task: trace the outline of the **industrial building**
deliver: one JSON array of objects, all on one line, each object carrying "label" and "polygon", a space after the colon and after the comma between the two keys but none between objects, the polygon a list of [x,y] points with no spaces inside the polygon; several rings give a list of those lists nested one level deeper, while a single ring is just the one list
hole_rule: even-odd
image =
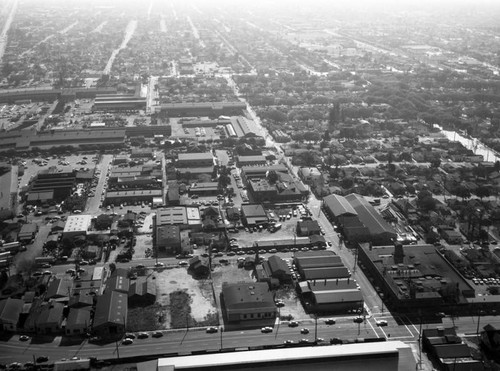
[{"label": "industrial building", "polygon": [[107,145],[120,146],[124,144],[125,136],[125,129],[119,128],[114,128],[110,130],[104,130],[100,129],[70,129],[45,131],[25,130],[14,130],[3,134],[0,138],[0,151],[5,151],[10,149],[17,150],[29,150],[35,147],[42,149],[48,149],[54,147],[71,145],[75,147],[97,145]]},{"label": "industrial building", "polygon": [[92,220],[92,215],[84,215],[69,215],[64,226],[63,235],[64,238],[68,237],[72,237],[81,235],[85,236],[90,228]]},{"label": "industrial building", "polygon": [[246,108],[246,104],[242,102],[212,102],[190,103],[170,103],[161,105],[161,111],[165,111],[169,117],[195,117],[202,116],[217,117],[221,115],[228,116],[234,116],[241,115]]},{"label": "industrial building", "polygon": [[203,167],[212,167],[212,171],[215,164],[214,157],[212,152],[206,152],[202,153],[179,153],[177,162],[176,163],[176,167],[180,168]]},{"label": "industrial building", "polygon": [[222,286],[221,302],[223,302],[223,311],[228,322],[241,322],[261,320],[269,320],[273,321],[277,314],[277,308],[271,292],[267,283],[255,282],[257,283],[230,283],[224,282]]},{"label": "industrial building", "polygon": [[181,240],[180,229],[179,225],[161,225],[156,228],[155,233],[155,240],[156,248],[162,250],[166,251],[173,254],[181,252]]},{"label": "industrial building", "polygon": [[96,307],[92,329],[95,334],[99,336],[108,337],[118,336],[124,333],[126,328],[128,309],[128,295],[129,294],[115,291],[108,291],[97,298],[97,302]]},{"label": "industrial building", "polygon": [[172,225],[177,225],[181,230],[188,229],[201,229],[201,217],[200,212],[198,207],[184,206],[178,206],[176,207],[170,207],[158,209],[156,212],[156,218],[155,222],[157,227],[161,226]]},{"label": "industrial building", "polygon": [[305,251],[307,252],[300,251],[295,253],[294,258],[294,264],[302,280],[340,279],[350,277],[350,273],[349,268],[345,267],[340,257],[331,251],[323,250],[318,251]]},{"label": "industrial building", "polygon": [[374,284],[379,288],[393,308],[403,311],[412,311],[415,307],[441,312],[446,306],[467,305],[469,298],[475,298],[475,288],[459,274],[456,270],[433,245],[410,245],[404,246],[400,244],[385,246],[371,246],[367,242],[358,246],[358,261],[374,280]]},{"label": "industrial building", "polygon": [[320,313],[327,313],[332,314],[357,312],[363,309],[364,300],[358,284],[352,278],[342,278],[338,279],[332,279],[310,280],[300,282],[298,290],[305,304],[306,308],[309,312]]},{"label": "industrial building", "polygon": [[356,194],[351,194],[345,197],[333,194],[324,198],[324,211],[331,217],[334,222],[338,224],[347,241],[351,243],[362,242],[370,242],[375,245],[386,245],[397,239],[397,234],[393,227],[387,223],[377,211],[363,196]]},{"label": "industrial building", "polygon": [[231,370],[256,369],[264,371],[287,370],[307,371],[312,370],[325,370],[348,371],[369,368],[370,371],[414,371],[417,364],[409,345],[401,341],[390,341],[388,342],[369,342],[346,344],[339,346],[308,346],[297,348],[293,347],[289,348],[253,350],[223,353],[217,355],[209,354],[182,356],[161,358],[156,362],[144,364],[144,366],[162,371],[189,370],[211,370],[218,369]]},{"label": "industrial building", "polygon": [[100,94],[96,96],[92,110],[95,111],[130,111],[145,110],[147,106],[146,98],[142,98],[133,95],[107,94],[102,95]]},{"label": "industrial building", "polygon": [[67,198],[72,192],[73,187],[76,185],[76,173],[72,170],[63,171],[59,172],[57,168],[51,166],[51,168],[39,171],[37,175],[28,186],[29,188],[26,197],[26,201],[28,204],[40,206],[51,201],[60,202]]}]

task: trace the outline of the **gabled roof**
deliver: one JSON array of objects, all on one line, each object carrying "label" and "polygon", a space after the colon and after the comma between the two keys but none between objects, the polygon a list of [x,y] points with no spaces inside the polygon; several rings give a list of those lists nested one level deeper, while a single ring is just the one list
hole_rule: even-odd
[{"label": "gabled roof", "polygon": [[264,262],[263,266],[267,273],[271,276],[276,273],[281,271],[285,274],[291,275],[291,273],[290,269],[287,265],[284,260],[279,257],[279,256],[274,255],[270,257],[266,260],[268,261]]},{"label": "gabled roof", "polygon": [[343,216],[347,215],[348,216],[353,216],[357,215],[357,211],[353,207],[346,199],[345,197],[338,195],[333,194],[328,196],[323,199],[325,205],[335,217]]},{"label": "gabled roof", "polygon": [[116,291],[109,291],[98,297],[96,307],[94,318],[93,326],[96,327],[110,323],[118,324],[124,326],[125,326],[128,311],[127,294]]},{"label": "gabled roof", "polygon": [[24,303],[23,300],[19,299],[7,298],[7,299],[0,301],[0,323],[17,323],[19,316],[22,311]]},{"label": "gabled roof", "polygon": [[79,307],[92,306],[93,304],[93,296],[89,295],[73,295],[70,299],[68,305],[70,308],[73,307]]},{"label": "gabled roof", "polygon": [[56,323],[60,324],[62,321],[64,306],[65,305],[61,303],[53,302],[43,307],[41,312],[36,321],[37,326],[42,326],[48,324]]},{"label": "gabled roof", "polygon": [[73,286],[73,281],[71,280],[57,278],[51,281],[47,289],[47,292],[45,296],[46,299],[66,297],[69,297],[71,290]]},{"label": "gabled roof", "polygon": [[117,276],[112,276],[106,283],[106,291],[111,291],[115,290],[124,292],[128,292],[129,288],[129,279],[120,275],[115,275]]},{"label": "gabled roof", "polygon": [[369,230],[372,235],[377,235],[385,233],[389,233],[396,236],[396,232],[392,226],[388,224],[376,210],[373,206],[369,204],[367,200],[363,196],[356,194],[351,194],[345,197],[356,211],[360,220]]},{"label": "gabled roof", "polygon": [[138,277],[130,286],[128,294],[129,297],[135,295],[142,296],[147,295],[151,295],[156,296],[156,287],[154,281],[150,280],[149,280],[145,277]]},{"label": "gabled roof", "polygon": [[71,308],[69,312],[66,324],[67,327],[73,327],[86,326],[84,327],[90,326],[90,310],[86,309],[76,308]]}]

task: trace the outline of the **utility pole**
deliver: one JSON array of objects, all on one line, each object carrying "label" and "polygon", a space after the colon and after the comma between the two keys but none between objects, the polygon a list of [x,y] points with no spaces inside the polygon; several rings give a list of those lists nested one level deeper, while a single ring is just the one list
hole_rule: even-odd
[{"label": "utility pole", "polygon": [[118,340],[115,340],[116,348],[117,355],[117,359],[120,359],[119,353]]},{"label": "utility pole", "polygon": [[221,325],[220,328],[220,348],[221,352],[223,348],[223,333],[224,329]]},{"label": "utility pole", "polygon": [[317,333],[318,328],[317,327],[318,317],[316,313],[315,316],[315,342],[316,342],[318,338]]},{"label": "utility pole", "polygon": [[420,370],[422,366],[422,323],[423,325],[422,313],[420,309],[419,312],[420,321],[419,330],[419,340],[418,338],[419,344],[419,359],[418,366]]}]

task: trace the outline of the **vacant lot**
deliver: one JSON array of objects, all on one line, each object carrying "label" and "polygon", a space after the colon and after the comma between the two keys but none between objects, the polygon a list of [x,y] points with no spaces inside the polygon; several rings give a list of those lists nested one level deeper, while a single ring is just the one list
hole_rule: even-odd
[{"label": "vacant lot", "polygon": [[278,289],[275,297],[277,300],[280,299],[285,303],[284,307],[280,308],[280,316],[286,316],[291,315],[294,320],[300,320],[312,318],[313,317],[306,313],[294,288],[291,286]]},{"label": "vacant lot", "polygon": [[[208,280],[194,280],[187,272],[185,268],[166,269],[156,274],[157,290],[157,302],[161,305],[169,308],[165,314],[165,319],[164,323],[166,327],[170,327],[172,320],[170,312],[172,310],[170,298],[170,294],[176,291],[183,291],[188,295],[189,299],[190,310],[184,308],[183,310],[191,316],[196,323],[201,323],[217,314],[217,309],[214,300],[211,282]],[[180,305],[181,299],[175,305]]]},{"label": "vacant lot", "polygon": [[235,261],[231,261],[233,264],[225,265],[216,265],[214,268],[214,272],[212,272],[212,278],[217,299],[219,301],[219,296],[222,290],[222,286],[223,282],[235,283],[238,282],[255,282],[252,276],[252,270],[247,270],[243,268],[238,268]]},{"label": "vacant lot", "polygon": [[156,302],[154,305],[143,308],[144,307],[133,308],[129,308],[128,312],[127,321],[127,330],[132,332],[141,331],[152,331],[164,328],[164,323],[165,313],[167,310],[167,308],[163,307]]},{"label": "vacant lot", "polygon": [[153,247],[152,244],[152,238],[151,234],[147,234],[145,235],[137,235],[135,236],[137,240],[135,245],[134,248],[134,253],[133,258],[134,260],[139,259],[144,259],[149,257],[151,256],[147,256],[146,252],[149,248],[151,251]]}]

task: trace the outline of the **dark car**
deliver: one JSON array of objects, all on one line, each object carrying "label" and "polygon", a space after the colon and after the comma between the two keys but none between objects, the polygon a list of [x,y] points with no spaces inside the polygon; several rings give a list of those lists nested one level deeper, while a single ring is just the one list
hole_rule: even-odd
[{"label": "dark car", "polygon": [[332,325],[336,323],[335,319],[327,319],[326,321],[325,319],[325,324],[330,325]]},{"label": "dark car", "polygon": [[45,356],[40,356],[36,358],[36,362],[39,363],[47,362],[49,359],[49,357]]},{"label": "dark car", "polygon": [[206,329],[206,333],[216,333],[218,332],[218,328],[216,327],[209,327]]},{"label": "dark car", "polygon": [[330,340],[330,344],[341,344],[343,343],[341,339],[337,338],[331,338]]},{"label": "dark car", "polygon": [[163,333],[160,331],[155,331],[151,336],[155,338],[158,338],[163,336]]},{"label": "dark car", "polygon": [[147,333],[143,332],[142,332],[137,335],[138,339],[144,339],[149,337],[149,335]]},{"label": "dark car", "polygon": [[353,320],[353,322],[358,323],[363,323],[364,321],[363,317],[359,316],[357,318],[356,316]]}]

